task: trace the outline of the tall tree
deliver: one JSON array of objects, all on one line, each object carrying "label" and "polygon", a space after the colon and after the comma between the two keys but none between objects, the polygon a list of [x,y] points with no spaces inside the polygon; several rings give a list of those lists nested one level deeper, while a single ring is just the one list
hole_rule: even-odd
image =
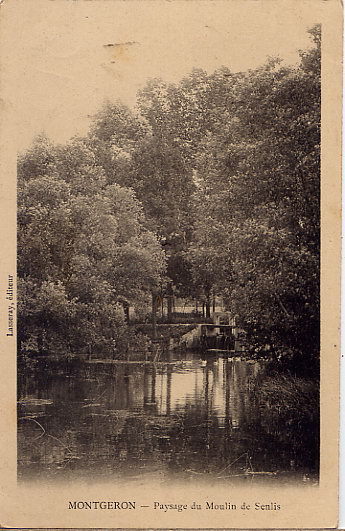
[{"label": "tall tree", "polygon": [[[301,64],[297,67],[284,67],[276,60],[271,60],[264,66],[237,78],[236,84],[232,78],[225,120],[219,120],[218,134],[205,136],[200,146],[197,167],[199,179],[206,193],[198,211],[198,217],[205,226],[219,226],[224,236],[221,253],[217,254],[220,242],[210,240],[205,252],[209,259],[209,268],[218,263],[218,270],[226,273],[219,276],[219,286],[226,297],[228,306],[238,316],[241,323],[249,332],[253,345],[268,344],[280,355],[299,356],[299,363],[308,365],[311,359],[317,359],[319,347],[319,225],[320,169],[320,30],[316,27],[311,31],[315,45],[310,51],[301,54]],[[196,231],[191,251],[204,242]]]},{"label": "tall tree", "polygon": [[41,164],[42,150],[48,147],[39,140],[38,144],[19,160],[18,213],[18,270],[21,293],[25,294],[20,307],[20,319],[21,341],[37,341],[40,350],[53,348],[59,336],[61,349],[77,350],[89,348],[111,352],[125,330],[121,306],[126,303],[141,307],[160,283],[165,270],[165,259],[159,243],[155,235],[146,229],[143,211],[133,191],[116,184],[108,185],[104,170],[96,162],[94,153],[83,140],[75,140],[65,146],[49,146],[49,166]]}]

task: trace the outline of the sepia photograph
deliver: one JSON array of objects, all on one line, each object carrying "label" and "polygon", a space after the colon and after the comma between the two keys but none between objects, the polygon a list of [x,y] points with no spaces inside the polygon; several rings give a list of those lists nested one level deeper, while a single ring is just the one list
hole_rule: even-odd
[{"label": "sepia photograph", "polygon": [[[320,489],[321,161],[321,67],[324,32],[323,16],[316,1],[304,10],[289,2],[219,1],[96,1],[40,0],[36,3],[17,1],[21,13],[16,20],[20,36],[15,55],[16,111],[16,270],[6,274],[7,339],[16,338],[16,391],[17,395],[16,474],[18,488],[38,490],[82,484],[84,496],[68,494],[63,509],[76,514],[105,510],[128,514],[136,511],[178,515],[188,510],[208,515],[226,513],[280,514],[285,509],[278,492],[297,492],[312,499]],[[209,497],[183,503],[179,497],[157,496],[163,492],[209,490]],[[87,488],[99,484],[117,487],[103,497],[87,496]],[[137,496],[137,492],[156,492],[151,502]],[[244,488],[252,495],[249,506],[242,494]]]},{"label": "sepia photograph", "polygon": [[[179,479],[202,482],[318,482],[319,440],[319,346],[320,166],[320,62],[321,26],[315,23],[285,49],[275,43],[256,54],[251,65],[241,63],[240,48],[224,47],[221,56],[194,49],[190,70],[180,77],[165,74],[166,60],[162,54],[153,66],[149,60],[147,77],[131,101],[117,92],[117,75],[124,67],[134,76],[137,62],[150,55],[151,41],[112,42],[109,35],[98,34],[102,66],[114,74],[114,82],[104,90],[106,99],[90,117],[88,131],[63,142],[56,140],[44,121],[30,145],[18,155],[18,436],[18,474],[24,480],[84,476],[94,479],[100,476],[139,482],[154,476],[164,482]],[[225,26],[217,18],[200,28],[203,45]],[[251,44],[261,36],[250,34]],[[227,35],[235,30],[226,23]],[[163,52],[168,43],[160,42]],[[199,41],[186,43],[195,47]]]}]

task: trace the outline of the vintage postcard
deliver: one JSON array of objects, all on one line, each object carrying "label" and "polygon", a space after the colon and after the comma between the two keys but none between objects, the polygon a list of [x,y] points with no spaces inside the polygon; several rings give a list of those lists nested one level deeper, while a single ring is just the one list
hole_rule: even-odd
[{"label": "vintage postcard", "polygon": [[1,471],[0,526],[23,528],[241,528],[336,528],[338,520],[341,132],[342,4],[336,0],[5,0],[0,4],[1,194],[0,346],[1,350]]}]

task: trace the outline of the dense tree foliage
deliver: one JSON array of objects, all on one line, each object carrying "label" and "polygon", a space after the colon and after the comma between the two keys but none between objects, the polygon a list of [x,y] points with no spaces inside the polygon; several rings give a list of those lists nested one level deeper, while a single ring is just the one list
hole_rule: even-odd
[{"label": "dense tree foliage", "polygon": [[103,169],[96,163],[94,154],[82,140],[75,140],[66,146],[51,146],[44,138],[40,138],[29,152],[19,159],[18,266],[20,297],[19,319],[20,341],[37,347],[40,351],[59,348],[70,352],[85,350],[115,353],[118,346],[123,346],[125,326],[121,305],[134,305],[138,308],[146,306],[152,289],[159,285],[165,269],[165,259],[156,236],[145,228],[143,211],[132,190],[116,184],[107,184]]},{"label": "dense tree foliage", "polygon": [[252,345],[262,349],[268,347],[278,356],[291,356],[300,363],[313,365],[319,349],[319,280],[320,116],[320,34],[317,27],[312,32],[316,48],[301,55],[301,65],[295,68],[282,67],[278,61],[271,60],[265,66],[247,73],[236,80],[229,76],[231,96],[216,133],[205,135],[197,160],[197,170],[200,184],[196,199],[197,222],[190,252],[192,259],[199,255],[195,274],[199,276],[201,271],[217,271],[214,281],[218,290],[225,296],[229,309],[239,317],[239,321],[249,334]]},{"label": "dense tree foliage", "polygon": [[[218,293],[248,335],[252,349],[269,351],[278,358],[291,358],[294,364],[316,364],[319,346],[320,92],[320,28],[316,26],[310,31],[315,47],[300,53],[300,65],[284,67],[278,59],[270,59],[263,67],[236,74],[224,67],[211,74],[195,69],[177,84],[168,84],[159,79],[151,80],[138,95],[138,104],[135,112],[120,103],[107,102],[96,115],[86,138],[73,140],[65,146],[53,146],[43,136],[19,159],[19,272],[23,294],[20,327],[23,341],[31,337],[66,336],[72,350],[87,345],[103,347],[117,340],[124,325],[120,305],[144,307],[150,292],[177,293],[204,301],[209,312],[211,296]],[[165,258],[167,262],[167,278],[164,272]]]}]

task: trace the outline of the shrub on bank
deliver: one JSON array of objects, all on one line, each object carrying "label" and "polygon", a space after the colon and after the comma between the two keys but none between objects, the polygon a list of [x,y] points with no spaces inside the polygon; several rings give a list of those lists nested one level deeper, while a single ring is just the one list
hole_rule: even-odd
[{"label": "shrub on bank", "polygon": [[319,386],[316,380],[300,378],[289,374],[275,374],[270,377],[266,374],[255,390],[255,394],[260,413],[261,424],[270,435],[277,437],[280,442],[286,442],[294,448],[297,463],[299,460],[299,448],[309,448],[307,459],[312,463],[318,463],[319,455]]}]

